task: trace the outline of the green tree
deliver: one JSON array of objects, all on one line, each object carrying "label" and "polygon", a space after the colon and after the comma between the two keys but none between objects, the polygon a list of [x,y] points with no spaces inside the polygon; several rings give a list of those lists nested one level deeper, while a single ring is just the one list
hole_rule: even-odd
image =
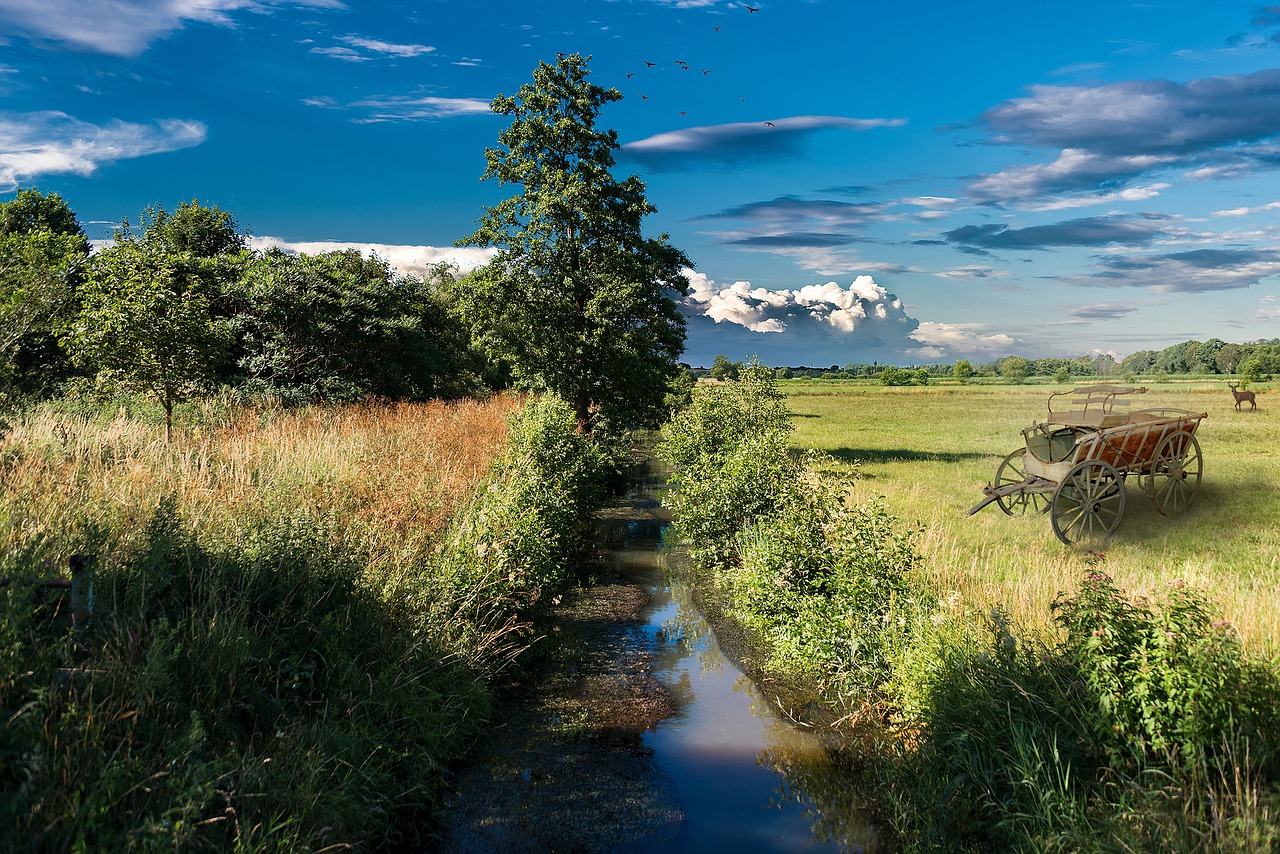
[{"label": "green tree", "polygon": [[930,378],[930,374],[927,367],[920,367],[914,372],[913,377],[915,383],[922,386],[927,385]]},{"label": "green tree", "polygon": [[493,262],[473,273],[461,296],[461,310],[487,354],[510,364],[514,379],[523,386],[553,390],[572,404],[581,430],[589,431],[596,416],[625,424],[653,423],[661,416],[663,400],[684,344],[684,322],[674,296],[687,294],[688,283],[681,271],[691,265],[687,257],[668,242],[667,234],[647,239],[641,232],[642,218],[656,209],[646,200],[644,183],[634,176],[620,182],[612,175],[618,133],[595,126],[602,106],[622,99],[620,92],[588,83],[588,60],[575,53],[535,69],[532,83],[522,86],[515,96],[500,95],[490,104],[493,112],[513,119],[490,150],[483,179],[519,186],[521,192],[486,210],[477,230],[459,244],[498,247]]},{"label": "green tree", "polygon": [[384,260],[351,249],[308,256],[269,250],[253,261],[232,295],[239,308],[231,323],[237,339],[235,359],[245,388],[253,394],[274,395],[288,402],[359,400],[371,394],[394,399],[421,399],[434,396],[455,397],[479,388],[479,361],[471,352],[464,330],[449,314],[444,293],[453,283],[453,270],[443,265],[426,277],[398,277]]},{"label": "green tree", "polygon": [[1248,384],[1262,382],[1264,377],[1264,369],[1262,360],[1254,356],[1251,356],[1242,360],[1237,367],[1238,375],[1242,381],[1241,385],[1247,388]]},{"label": "green tree", "polygon": [[69,323],[77,311],[77,288],[88,257],[89,245],[75,215],[58,194],[43,194],[33,189],[23,189],[10,201],[0,205],[0,384],[4,397],[41,393],[55,381],[66,376],[70,365],[55,339],[55,329]]},{"label": "green tree", "polygon": [[1071,374],[1068,368],[1064,367],[1060,367],[1054,374],[1054,381],[1058,384],[1065,384],[1069,382],[1071,378]]},{"label": "green tree", "polygon": [[714,360],[710,372],[710,378],[725,381],[738,379],[743,367],[742,361],[734,361],[722,354],[718,354]]},{"label": "green tree", "polygon": [[1002,376],[1011,383],[1019,384],[1025,381],[1030,371],[1031,364],[1026,358],[1011,356],[1001,360],[999,369]]},{"label": "green tree", "polygon": [[136,388],[157,398],[166,415],[166,440],[172,440],[173,406],[211,384],[228,342],[226,326],[215,321],[210,309],[211,279],[208,261],[139,240],[126,239],[95,256],[82,290],[82,306],[77,319],[62,339],[76,364],[96,371],[100,386]]},{"label": "green tree", "polygon": [[974,370],[970,360],[958,360],[955,364],[952,372],[955,379],[961,383],[965,383],[973,376]]}]

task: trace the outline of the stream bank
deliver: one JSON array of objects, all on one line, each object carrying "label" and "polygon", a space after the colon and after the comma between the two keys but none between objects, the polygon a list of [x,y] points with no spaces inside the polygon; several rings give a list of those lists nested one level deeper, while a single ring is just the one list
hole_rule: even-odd
[{"label": "stream bank", "polygon": [[776,698],[758,688],[722,651],[682,572],[683,551],[664,547],[667,520],[660,504],[665,481],[652,461],[636,467],[626,499],[596,514],[597,550],[588,574],[594,581],[562,594],[550,607],[536,675],[503,689],[498,722],[461,778],[449,809],[445,852],[635,851],[672,853],[737,847],[754,851],[807,851],[874,850],[875,834],[869,822],[844,797],[810,799],[803,782],[836,777],[829,747],[814,733],[780,719],[773,711]]}]

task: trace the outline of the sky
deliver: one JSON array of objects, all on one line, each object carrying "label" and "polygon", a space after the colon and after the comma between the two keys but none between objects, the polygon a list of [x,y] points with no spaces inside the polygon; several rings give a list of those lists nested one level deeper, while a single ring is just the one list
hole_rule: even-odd
[{"label": "sky", "polygon": [[1073,0],[884,3],[847,0],[543,0],[539,2],[316,0],[0,0],[0,202],[27,186],[63,195],[94,240],[154,202],[169,208],[193,199],[232,211],[255,245],[307,252],[357,245],[408,273],[445,259],[467,271],[488,259],[485,250],[452,248],[512,188],[481,181],[486,153],[507,121],[487,108],[494,96],[513,93],[559,52],[590,55],[591,80],[623,94],[598,120],[618,132],[617,176],[639,175],[657,211],[644,221],[646,234],[665,233],[691,260],[686,362],[707,366],[718,353],[777,365],[916,364],[1022,356],[1124,355],[1192,339],[1242,342],[1280,336],[1280,6],[1213,0],[1132,3]]}]

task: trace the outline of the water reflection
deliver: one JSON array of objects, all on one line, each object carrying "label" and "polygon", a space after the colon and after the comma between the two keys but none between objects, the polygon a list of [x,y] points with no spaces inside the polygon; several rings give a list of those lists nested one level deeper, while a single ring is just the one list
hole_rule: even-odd
[{"label": "water reflection", "polygon": [[681,561],[685,559],[679,547],[670,548],[657,485],[645,484],[634,503],[641,515],[612,525],[608,537],[615,568],[649,589],[653,602],[642,618],[654,650],[653,673],[672,693],[677,712],[642,736],[660,768],[675,782],[687,817],[676,840],[662,846],[663,852],[720,850],[736,846],[752,851],[834,851],[871,849],[875,836],[841,778],[850,771],[834,760],[817,736],[779,719],[769,698],[724,655],[708,622],[694,603],[692,589],[682,581]]}]

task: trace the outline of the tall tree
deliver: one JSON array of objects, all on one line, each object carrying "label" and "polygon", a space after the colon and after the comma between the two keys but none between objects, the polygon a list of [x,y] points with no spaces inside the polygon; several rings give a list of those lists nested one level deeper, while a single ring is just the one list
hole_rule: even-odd
[{"label": "tall tree", "polygon": [[646,239],[641,232],[642,217],[656,210],[646,199],[644,184],[634,175],[620,182],[612,174],[618,144],[616,131],[596,128],[601,107],[621,99],[620,92],[588,83],[588,59],[573,53],[552,64],[540,63],[530,84],[523,85],[514,96],[499,95],[490,105],[494,112],[513,119],[487,154],[484,178],[520,187],[519,193],[486,210],[477,230],[459,244],[498,247],[496,258],[466,279],[458,294],[460,309],[490,357],[507,361],[518,384],[555,391],[573,405],[581,431],[589,431],[596,417],[629,424],[653,423],[660,415],[669,377],[678,370],[677,359],[684,347],[684,322],[674,296],[687,294],[687,257],[668,242],[668,234]]}]

